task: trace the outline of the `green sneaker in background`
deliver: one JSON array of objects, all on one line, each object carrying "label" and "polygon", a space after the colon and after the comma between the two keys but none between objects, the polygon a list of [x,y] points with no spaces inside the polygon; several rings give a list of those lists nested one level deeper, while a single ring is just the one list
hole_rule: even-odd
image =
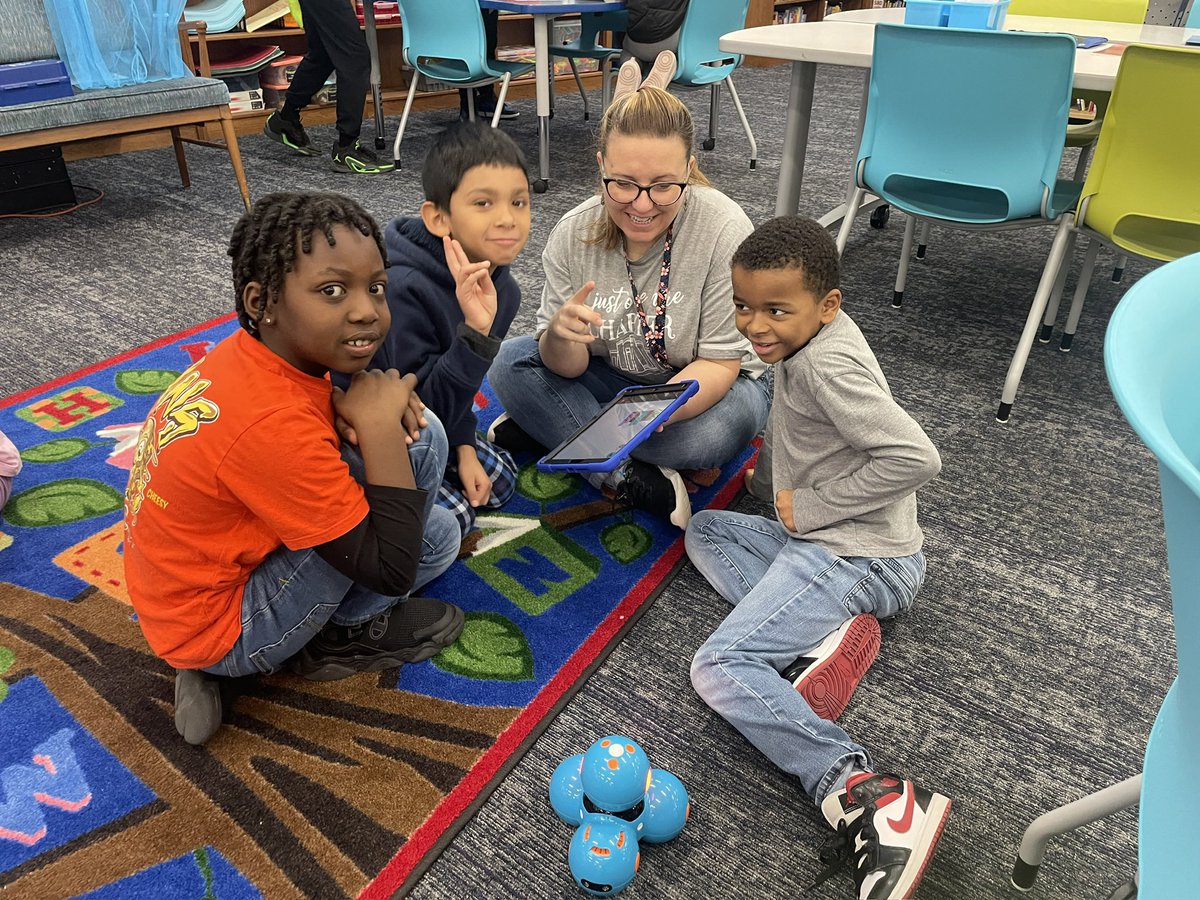
[{"label": "green sneaker in background", "polygon": [[284,119],[278,110],[269,116],[264,125],[264,134],[271,139],[291,149],[299,154],[307,156],[315,155],[317,151],[310,141],[300,121],[292,122]]},{"label": "green sneaker in background", "polygon": [[349,172],[354,174],[373,175],[388,173],[394,170],[395,164],[393,160],[383,160],[374,152],[363,145],[361,141],[356,140],[353,146],[345,147],[335,143],[332,149],[331,166],[335,171]]}]

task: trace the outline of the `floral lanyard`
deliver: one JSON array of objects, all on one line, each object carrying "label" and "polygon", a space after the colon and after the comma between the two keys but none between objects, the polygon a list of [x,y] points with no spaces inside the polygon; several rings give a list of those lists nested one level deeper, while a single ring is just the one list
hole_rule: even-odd
[{"label": "floral lanyard", "polygon": [[635,305],[644,337],[652,356],[665,368],[670,368],[665,346],[666,309],[671,261],[671,250],[673,227],[673,221],[666,231],[662,255],[660,276],[655,303],[655,322],[652,330],[643,306],[639,299],[640,293],[635,282],[627,254],[625,260]]}]

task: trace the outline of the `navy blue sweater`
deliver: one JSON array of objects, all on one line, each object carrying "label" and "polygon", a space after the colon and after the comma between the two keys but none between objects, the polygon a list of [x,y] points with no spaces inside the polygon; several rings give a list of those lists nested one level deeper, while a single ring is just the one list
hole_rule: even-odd
[{"label": "navy blue sweater", "polygon": [[[455,284],[445,259],[442,239],[431,234],[419,217],[397,217],[387,225],[384,236],[389,262],[386,294],[392,317],[391,329],[371,363],[371,368],[396,368],[402,374],[413,372],[418,376],[417,394],[444,424],[450,446],[474,445],[477,422],[473,409],[474,398],[492,361],[490,355],[481,355],[458,331],[465,321],[455,293]],[[520,306],[521,290],[507,267],[497,267],[490,274],[497,293],[497,311],[489,334],[497,341],[473,343],[496,343],[505,336]]]}]

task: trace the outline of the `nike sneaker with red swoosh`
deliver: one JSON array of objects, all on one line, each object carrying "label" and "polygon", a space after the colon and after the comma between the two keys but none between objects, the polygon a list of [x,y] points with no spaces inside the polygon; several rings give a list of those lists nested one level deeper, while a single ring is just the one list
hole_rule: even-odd
[{"label": "nike sneaker with red swoosh", "polygon": [[951,808],[951,800],[943,795],[920,788],[898,775],[879,773],[858,773],[848,779],[845,788],[828,795],[822,804],[822,811],[830,825],[839,832],[821,851],[822,860],[830,865],[813,886],[822,882],[841,868],[852,866],[858,900],[907,900],[912,897],[933,853]]}]

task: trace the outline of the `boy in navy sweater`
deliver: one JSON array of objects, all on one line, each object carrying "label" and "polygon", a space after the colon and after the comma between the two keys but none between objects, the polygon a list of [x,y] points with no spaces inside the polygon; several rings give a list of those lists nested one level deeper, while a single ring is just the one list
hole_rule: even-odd
[{"label": "boy in navy sweater", "polygon": [[510,454],[479,435],[472,401],[520,305],[520,289],[508,268],[526,244],[530,226],[530,195],[525,157],[509,135],[477,122],[460,122],[438,135],[424,160],[422,180],[426,198],[417,217],[398,217],[387,225],[384,236],[389,259],[387,298],[395,326],[372,361],[372,367],[417,373],[419,397],[444,424],[451,451],[438,501],[457,515],[464,535],[473,528],[477,507],[496,508],[507,502],[515,488],[516,467]]}]

